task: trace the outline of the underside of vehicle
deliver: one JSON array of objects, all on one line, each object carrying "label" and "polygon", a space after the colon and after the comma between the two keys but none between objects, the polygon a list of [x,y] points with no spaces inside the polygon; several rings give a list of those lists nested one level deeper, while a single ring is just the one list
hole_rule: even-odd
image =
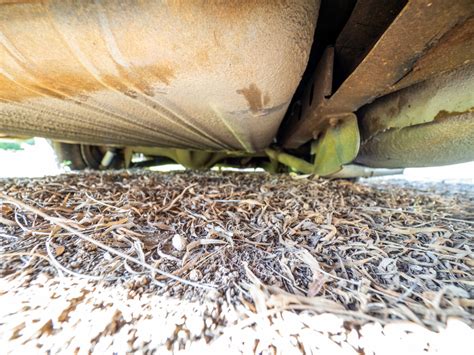
[{"label": "underside of vehicle", "polygon": [[474,160],[474,0],[333,0],[151,1],[74,0],[28,1],[0,1],[0,137],[38,136],[51,139],[60,159],[70,162],[73,168],[105,169],[177,162],[191,169],[207,169],[217,164],[242,167],[262,167],[271,171],[295,171],[323,176],[334,176],[346,167],[396,168],[443,165]]}]

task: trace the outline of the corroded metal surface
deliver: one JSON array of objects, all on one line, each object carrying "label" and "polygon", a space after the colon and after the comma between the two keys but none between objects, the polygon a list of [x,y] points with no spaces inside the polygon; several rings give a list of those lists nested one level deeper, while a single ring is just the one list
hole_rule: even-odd
[{"label": "corroded metal surface", "polygon": [[361,151],[356,161],[366,165],[376,167],[390,167],[428,166],[450,164],[474,160],[474,64],[455,71],[447,73],[391,94],[377,100],[360,111],[360,124],[362,135]]},{"label": "corroded metal surface", "polygon": [[474,110],[474,64],[452,72],[447,73],[383,97],[364,107],[359,113],[359,120],[362,133],[362,140],[365,141],[383,131],[394,128],[401,128],[426,123],[449,116]]},{"label": "corroded metal surface", "polygon": [[[444,71],[468,64],[473,49],[468,47],[472,40],[469,36],[472,32],[472,18],[474,11],[474,2],[470,0],[449,1],[439,0],[412,0],[406,5],[363,60],[328,100],[321,101],[320,105],[311,105],[303,108],[303,114],[287,133],[283,143],[286,148],[295,148],[305,143],[326,129],[330,118],[346,113],[355,111],[378,97],[385,95],[401,88],[397,83],[403,82],[404,78],[412,84]],[[423,62],[424,55],[431,57],[446,55],[453,60],[437,60],[428,65],[417,65]],[[445,54],[444,48],[465,52],[455,55]],[[312,82],[307,91],[311,91]],[[467,27],[462,27],[465,22]],[[412,74],[412,70],[418,72]]]},{"label": "corroded metal surface", "polygon": [[436,74],[453,70],[460,67],[474,63],[474,17],[470,17],[469,19],[457,25],[440,39],[438,43],[434,46],[421,58],[417,61],[408,74],[394,85],[393,90],[398,90],[422,81]]},{"label": "corroded metal surface", "polygon": [[350,17],[342,30],[338,36],[335,45],[335,50],[338,63],[338,68],[342,72],[338,74],[346,77],[353,71],[366,55],[392,22],[406,4],[407,0],[358,0],[355,5]]},{"label": "corroded metal surface", "polygon": [[265,148],[273,139],[306,66],[314,31],[319,1],[308,0],[270,1],[207,2],[195,1],[52,1],[0,2],[0,133],[36,135],[59,139],[99,144],[162,146],[202,149],[255,151]]}]

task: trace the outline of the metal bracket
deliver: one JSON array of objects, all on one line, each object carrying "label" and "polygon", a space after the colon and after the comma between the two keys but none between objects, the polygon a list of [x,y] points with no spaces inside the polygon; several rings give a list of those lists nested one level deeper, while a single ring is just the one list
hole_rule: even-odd
[{"label": "metal bracket", "polygon": [[307,174],[315,174],[319,176],[327,176],[336,173],[342,169],[343,165],[352,162],[357,156],[359,149],[360,139],[357,118],[353,113],[334,118],[330,121],[330,125],[319,139],[314,141],[312,147],[312,154],[316,156],[312,164],[302,159],[289,154],[271,149],[266,149],[266,154],[273,160],[275,160],[297,171]]},{"label": "metal bracket", "polygon": [[320,176],[326,176],[337,172],[341,170],[343,165],[352,162],[356,157],[358,153],[360,144],[360,136],[357,121],[357,117],[352,113],[338,117],[337,122],[334,122],[334,126],[330,126],[319,140],[313,142],[312,149],[312,154],[315,154],[315,159],[313,164],[314,168],[314,173]]},{"label": "metal bracket", "polygon": [[320,127],[311,131],[305,130],[307,126],[307,122],[321,121],[317,118],[325,114],[324,112],[327,105],[328,99],[332,92],[333,71],[334,59],[334,47],[328,47],[324,52],[306,89],[301,104],[301,109],[294,113],[290,119],[289,127],[292,127],[283,141],[284,148],[296,148],[305,143],[310,139],[315,138],[312,132],[318,132],[326,127]]}]

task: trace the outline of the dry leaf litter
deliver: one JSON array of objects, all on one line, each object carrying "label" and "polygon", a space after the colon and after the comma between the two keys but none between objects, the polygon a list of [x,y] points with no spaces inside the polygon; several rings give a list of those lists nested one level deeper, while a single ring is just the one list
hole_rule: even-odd
[{"label": "dry leaf litter", "polygon": [[474,334],[474,189],[473,185],[427,184],[410,185],[405,182],[374,180],[355,182],[257,173],[160,173],[123,171],[101,173],[89,172],[34,179],[0,179],[0,346],[6,353],[22,351],[93,353],[137,351],[144,353],[225,351],[229,353],[340,353],[347,354],[430,353],[471,354]]}]

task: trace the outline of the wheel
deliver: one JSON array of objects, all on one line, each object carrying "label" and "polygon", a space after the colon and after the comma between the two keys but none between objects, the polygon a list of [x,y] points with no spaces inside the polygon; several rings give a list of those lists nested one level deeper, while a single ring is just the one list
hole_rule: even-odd
[{"label": "wheel", "polygon": [[79,144],[74,144],[59,142],[52,142],[52,146],[56,154],[58,162],[67,166],[72,170],[78,170],[91,169],[95,170],[112,169],[119,169],[124,167],[124,159],[123,152],[119,149],[103,146]]}]

